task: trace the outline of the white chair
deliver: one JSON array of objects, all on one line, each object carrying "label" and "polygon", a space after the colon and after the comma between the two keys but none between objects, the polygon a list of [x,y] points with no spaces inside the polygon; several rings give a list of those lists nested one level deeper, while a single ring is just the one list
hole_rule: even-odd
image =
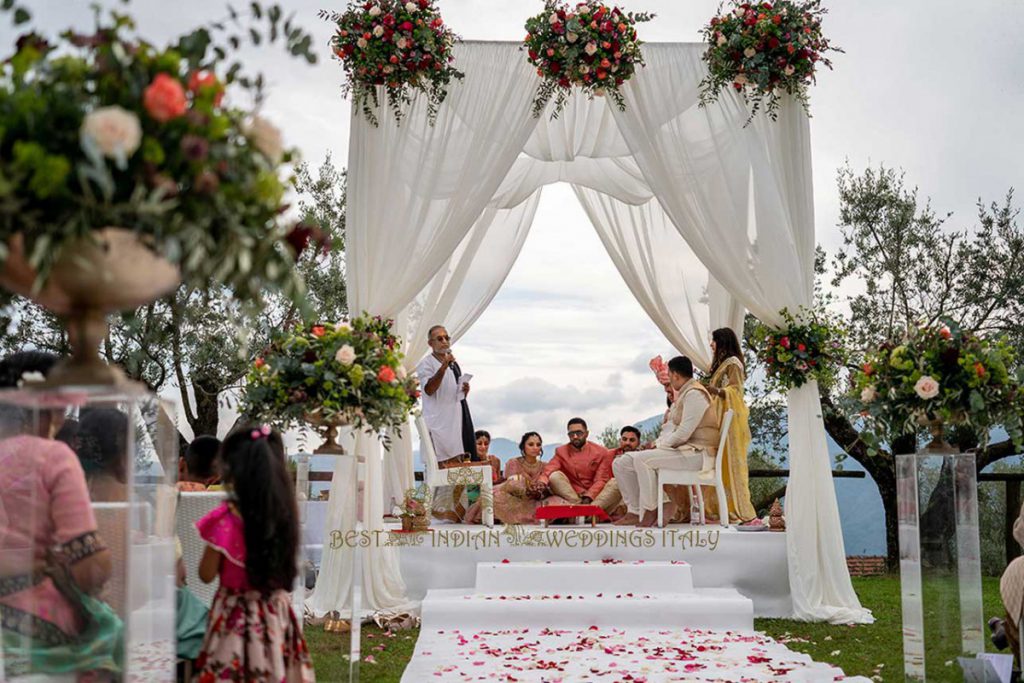
[{"label": "white chair", "polygon": [[[691,494],[696,489],[696,494],[700,524],[705,524],[704,502],[701,490],[702,485],[714,486],[716,490],[720,523],[725,528],[729,527],[727,503],[722,475],[723,455],[734,411],[730,410],[725,413],[722,420],[720,440],[713,469],[705,469],[698,471],[691,471],[667,469],[658,469],[658,491],[662,493],[664,485],[687,485],[691,487]],[[664,505],[658,505],[658,527],[664,527]]]},{"label": "white chair", "polygon": [[210,607],[219,584],[218,578],[207,584],[198,577],[198,568],[205,549],[205,542],[201,539],[195,526],[196,522],[220,504],[226,499],[226,494],[220,490],[213,492],[185,492],[180,495],[176,515],[176,532],[181,543],[186,573],[186,583],[188,588],[205,606]]},{"label": "white chair", "polygon": [[[448,469],[439,469],[436,455],[427,426],[422,416],[418,416],[415,420],[420,439],[420,454],[424,464],[424,483],[429,489],[432,497],[436,488],[454,485],[448,475],[454,475],[458,470],[454,468]],[[475,479],[478,473],[481,478],[481,501],[493,501],[493,469],[489,463],[458,468],[464,471],[466,475]],[[483,506],[483,524],[488,527],[493,527],[494,523],[493,504]]]}]

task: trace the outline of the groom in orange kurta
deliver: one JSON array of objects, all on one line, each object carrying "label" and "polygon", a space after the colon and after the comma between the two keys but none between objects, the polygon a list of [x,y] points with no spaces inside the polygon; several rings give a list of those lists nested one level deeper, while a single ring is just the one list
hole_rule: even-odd
[{"label": "groom in orange kurta", "polygon": [[567,425],[569,443],[557,448],[554,456],[539,479],[539,483],[548,486],[553,494],[562,498],[571,504],[594,504],[610,513],[622,500],[612,472],[613,453],[602,446],[587,440],[589,434],[585,420],[574,417]]}]

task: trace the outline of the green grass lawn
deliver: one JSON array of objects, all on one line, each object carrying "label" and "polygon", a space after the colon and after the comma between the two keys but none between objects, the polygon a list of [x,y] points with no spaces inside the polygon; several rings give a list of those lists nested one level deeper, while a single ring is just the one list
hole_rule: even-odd
[{"label": "green grass lawn", "polygon": [[[786,643],[790,649],[811,655],[815,660],[840,666],[847,675],[861,675],[887,681],[903,681],[900,593],[898,576],[853,578],[853,585],[863,605],[872,610],[877,622],[866,626],[838,626],[777,619],[755,619],[755,629]],[[360,670],[360,680],[374,683],[397,682],[412,655],[418,630],[388,633],[374,626],[363,627],[361,652],[364,659],[371,655],[374,663],[363,661]],[[326,633],[320,627],[309,627],[305,634],[313,655],[318,681],[329,683],[347,680],[349,637],[345,635]],[[996,578],[984,578],[983,582],[984,618],[1003,613]],[[955,664],[947,669],[949,676],[930,676],[929,681],[961,680]],[[930,609],[926,615],[930,623],[942,619],[941,610]]]}]

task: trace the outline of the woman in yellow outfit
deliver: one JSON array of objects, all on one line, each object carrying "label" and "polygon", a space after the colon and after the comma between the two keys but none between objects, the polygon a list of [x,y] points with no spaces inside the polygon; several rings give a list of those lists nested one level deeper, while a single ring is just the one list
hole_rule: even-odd
[{"label": "woman in yellow outfit", "polygon": [[[707,384],[708,391],[714,396],[719,423],[727,410],[733,409],[734,414],[723,454],[723,479],[731,522],[747,522],[757,517],[750,500],[747,454],[751,441],[751,435],[748,422],[748,409],[744,400],[745,368],[738,338],[732,329],[721,328],[713,331],[711,343],[712,358],[711,377]],[[719,514],[715,495],[706,489],[704,493],[706,516],[717,519]]]}]

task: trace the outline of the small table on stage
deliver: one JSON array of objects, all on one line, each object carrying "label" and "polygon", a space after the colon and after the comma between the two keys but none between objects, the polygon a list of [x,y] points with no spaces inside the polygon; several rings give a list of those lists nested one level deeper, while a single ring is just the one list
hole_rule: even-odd
[{"label": "small table on stage", "polygon": [[535,519],[542,521],[546,528],[551,520],[573,518],[571,519],[591,517],[591,527],[596,526],[597,520],[610,521],[610,517],[601,507],[594,505],[547,505],[536,508]]}]

